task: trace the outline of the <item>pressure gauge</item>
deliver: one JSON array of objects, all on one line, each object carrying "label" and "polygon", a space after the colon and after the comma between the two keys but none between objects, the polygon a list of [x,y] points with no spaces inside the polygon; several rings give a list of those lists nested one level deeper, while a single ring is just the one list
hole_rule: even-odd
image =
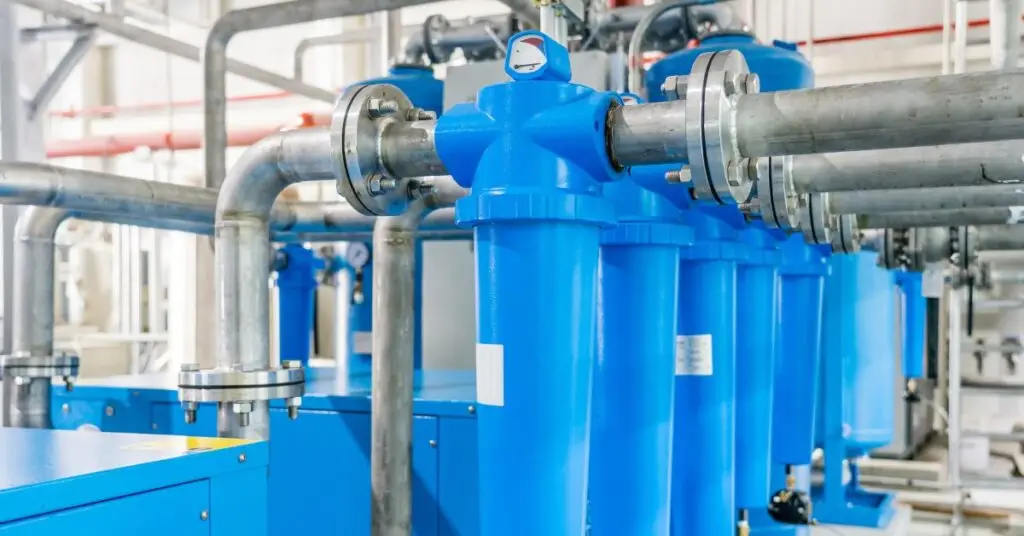
[{"label": "pressure gauge", "polygon": [[362,242],[355,242],[348,245],[346,252],[346,261],[353,269],[360,270],[366,266],[370,258],[370,252],[368,246]]},{"label": "pressure gauge", "polygon": [[541,70],[548,62],[545,49],[545,39],[541,35],[527,34],[519,37],[509,46],[508,59],[509,70],[518,75],[529,75]]},{"label": "pressure gauge", "polygon": [[566,48],[543,33],[535,30],[528,30],[511,37],[508,49],[505,66],[506,73],[514,80],[518,81],[541,80],[547,80],[568,82],[571,78],[571,71],[568,52]]}]

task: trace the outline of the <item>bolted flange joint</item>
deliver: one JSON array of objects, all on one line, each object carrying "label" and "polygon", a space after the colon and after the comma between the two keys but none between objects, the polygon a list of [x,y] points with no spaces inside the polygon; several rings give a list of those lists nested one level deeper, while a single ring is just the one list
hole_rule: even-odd
[{"label": "bolted flange joint", "polygon": [[305,371],[298,361],[285,361],[280,368],[256,371],[239,371],[228,369],[215,369],[201,370],[194,364],[183,364],[179,376],[179,399],[184,410],[186,424],[195,423],[198,404],[215,402],[230,409],[237,416],[240,427],[248,426],[255,402],[285,399],[290,419],[297,418],[302,396],[305,389]]},{"label": "bolted flange joint", "polygon": [[798,199],[798,211],[799,229],[809,244],[832,244],[832,232],[834,225],[830,223],[832,216],[830,205],[830,197],[828,193],[801,194]]},{"label": "bolted flange joint", "polygon": [[759,92],[759,81],[756,74],[750,73],[743,55],[735,49],[704,53],[694,63],[691,73],[686,77],[676,77],[667,94],[684,98],[680,91],[685,91],[687,150],[693,170],[694,193],[697,199],[735,205],[749,201],[760,162],[741,157],[735,132],[735,112],[738,99],[746,94]]},{"label": "bolted flange joint", "polygon": [[841,215],[831,215],[830,220],[833,253],[855,253],[861,251],[861,236],[856,215],[852,214],[843,214]]},{"label": "bolted flange joint", "polygon": [[[394,127],[436,120],[436,113],[414,107],[407,96],[397,87],[386,84],[351,86],[338,101],[333,112],[331,128],[332,150],[338,179],[337,190],[358,212],[372,216],[389,216],[402,214],[414,200],[422,195],[422,191],[414,182],[413,177],[399,176],[387,163],[387,155],[405,151],[403,147],[390,152],[383,141],[385,131]],[[419,137],[414,143],[432,139],[432,131],[414,129]],[[442,169],[434,169],[433,165],[424,176],[447,174]]]},{"label": "bolted flange joint", "polygon": [[65,354],[45,356],[33,356],[26,353],[16,353],[10,355],[0,356],[0,375],[5,378],[9,378],[16,381],[24,379],[54,378],[58,377],[62,379],[68,391],[72,391],[79,372],[79,357]]},{"label": "bolted flange joint", "polygon": [[757,172],[756,205],[765,224],[770,227],[788,231],[800,228],[799,196],[796,194],[793,182],[792,170],[793,160],[791,156],[760,159],[757,166]]}]

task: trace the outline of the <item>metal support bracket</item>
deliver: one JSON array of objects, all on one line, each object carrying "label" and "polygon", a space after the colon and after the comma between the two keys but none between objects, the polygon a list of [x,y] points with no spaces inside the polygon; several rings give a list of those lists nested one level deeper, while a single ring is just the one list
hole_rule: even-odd
[{"label": "metal support bracket", "polygon": [[51,41],[69,39],[74,39],[88,34],[94,30],[96,26],[92,24],[87,24],[79,22],[70,22],[66,24],[50,24],[24,28],[20,30],[21,43],[26,44],[42,41]]},{"label": "metal support bracket", "polygon": [[27,103],[27,115],[30,121],[35,120],[42,111],[46,108],[73,71],[86,55],[96,40],[96,32],[90,27],[75,38],[71,45],[62,58],[40,86],[33,97]]}]

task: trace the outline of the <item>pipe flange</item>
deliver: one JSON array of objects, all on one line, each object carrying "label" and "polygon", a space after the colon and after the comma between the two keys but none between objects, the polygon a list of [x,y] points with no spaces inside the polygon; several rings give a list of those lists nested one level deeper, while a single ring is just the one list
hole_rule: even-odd
[{"label": "pipe flange", "polygon": [[184,403],[206,403],[210,402],[225,403],[264,401],[299,398],[304,394],[305,384],[305,371],[299,362],[286,362],[281,368],[255,371],[241,371],[226,369],[215,369],[199,370],[192,364],[184,365],[179,375],[179,400]]},{"label": "pipe flange", "polygon": [[832,238],[832,231],[829,223],[830,217],[830,197],[828,193],[811,193],[799,196],[798,204],[799,210],[799,228],[808,243],[815,244],[831,244]]},{"label": "pipe flange", "polygon": [[799,228],[799,200],[793,185],[792,174],[792,156],[787,156],[760,159],[757,166],[757,194],[759,211],[765,224],[769,227],[788,231]]},{"label": "pipe flange", "polygon": [[333,112],[331,128],[332,148],[338,179],[337,190],[359,213],[372,216],[390,216],[402,214],[411,202],[407,178],[393,177],[383,165],[380,151],[380,140],[382,133],[389,125],[407,122],[410,116],[417,113],[408,97],[397,87],[385,84],[351,86],[339,99]]},{"label": "pipe flange", "polygon": [[739,96],[759,91],[759,80],[756,74],[750,73],[743,55],[734,49],[700,54],[686,80],[686,122],[687,148],[693,173],[694,193],[697,199],[725,204],[741,204],[749,200],[757,169],[757,161],[741,157],[735,134],[735,106]]},{"label": "pipe flange", "polygon": [[0,371],[6,378],[45,378],[62,377],[70,387],[79,373],[79,357],[70,355],[34,356],[16,353],[11,355],[0,356]]},{"label": "pipe flange", "polygon": [[907,268],[910,264],[910,246],[912,230],[910,229],[900,228],[902,229],[884,229],[884,246],[879,257],[879,265],[884,268],[892,270]]},{"label": "pipe flange", "polygon": [[861,237],[856,215],[850,214],[844,214],[842,215],[834,215],[830,218],[832,226],[832,245],[834,253],[855,253],[861,251]]}]

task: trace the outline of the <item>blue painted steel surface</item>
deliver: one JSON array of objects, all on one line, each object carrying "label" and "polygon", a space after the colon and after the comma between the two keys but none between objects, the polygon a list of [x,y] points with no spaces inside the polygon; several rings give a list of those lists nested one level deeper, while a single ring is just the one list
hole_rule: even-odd
[{"label": "blue painted steel surface", "polygon": [[[215,443],[193,438],[4,428],[0,430],[0,444],[4,445],[0,474],[0,533],[14,535],[62,534],[153,535],[207,534],[213,536],[253,536],[267,533],[267,491],[268,444],[243,442]],[[199,516],[206,510],[209,520]]]},{"label": "blue painted steel surface", "polygon": [[824,316],[822,389],[818,440],[825,452],[825,477],[823,486],[814,488],[815,514],[821,522],[883,528],[894,514],[892,495],[866,492],[859,490],[856,463],[849,464],[851,478],[845,484],[843,476],[844,461],[862,456],[891,442],[895,409],[891,390],[895,373],[895,298],[892,273],[877,267],[875,253],[834,255],[830,261],[832,272],[827,280]]},{"label": "blue painted steel surface", "polygon": [[919,272],[897,272],[896,281],[901,291],[902,303],[902,337],[901,354],[902,370],[904,379],[916,379],[924,377],[927,300],[922,293],[922,281],[923,275]]},{"label": "blue painted steel surface", "polygon": [[[438,153],[457,182],[472,192],[455,205],[458,223],[474,227],[478,292],[477,381],[479,402],[480,522],[483,535],[578,536],[584,534],[590,430],[591,387],[596,338],[597,275],[600,228],[613,220],[612,205],[601,196],[601,184],[622,177],[608,161],[604,135],[607,112],[619,97],[566,82],[567,70],[557,67],[568,59],[565,49],[539,32],[526,32],[512,38],[513,47],[529,38],[543,41],[548,60],[540,79],[514,81],[481,89],[476,104],[457,105],[440,118],[435,133]],[[515,78],[515,69],[506,62],[506,70]]]},{"label": "blue painted steel surface", "polygon": [[733,402],[735,391],[735,352],[737,263],[745,257],[749,248],[739,243],[735,231],[719,219],[695,210],[685,212],[684,221],[694,228],[697,242],[682,252],[681,259],[676,374],[675,434],[672,481],[672,535],[681,536],[700,534],[730,534],[734,532],[737,520],[734,495],[735,461],[735,419]]},{"label": "blue painted steel surface", "polygon": [[276,284],[279,290],[278,299],[279,351],[281,360],[297,360],[306,365],[312,353],[312,339],[314,315],[315,294],[318,284],[317,271],[323,269],[325,264],[309,247],[302,244],[288,244],[278,250],[285,260],[285,265],[276,272]]},{"label": "blue painted steel surface", "polygon": [[594,375],[590,485],[590,535],[595,536],[620,536],[626,534],[669,536],[670,486],[676,322],[680,247],[693,242],[693,231],[680,224],[681,214],[677,208],[660,196],[643,189],[628,179],[604,186],[604,195],[615,204],[617,225],[603,232],[600,259],[597,359]]},{"label": "blue painted steel surface", "polygon": [[785,465],[803,466],[811,464],[814,442],[815,409],[817,404],[822,332],[822,316],[824,281],[829,269],[825,258],[817,248],[807,245],[801,236],[793,235],[780,244],[783,259],[779,269],[781,301],[775,374],[775,392],[772,427],[773,491],[785,488]]},{"label": "blue painted steel surface", "polygon": [[740,239],[752,248],[748,256],[739,266],[737,286],[740,299],[736,300],[740,332],[736,341],[736,420],[744,430],[736,435],[736,506],[751,511],[766,509],[771,492],[770,478],[772,407],[775,377],[775,362],[779,301],[778,267],[781,260],[776,241],[765,228],[752,227],[741,232]]},{"label": "blue painted steel surface", "polygon": [[402,64],[391,67],[387,76],[363,81],[362,85],[385,84],[394,85],[404,92],[415,106],[441,115],[443,108],[444,81],[435,78],[432,67],[415,65]]},{"label": "blue painted steel surface", "polygon": [[[705,38],[698,47],[684,50],[671,54],[653,64],[646,74],[646,88],[660,88],[666,77],[674,75],[688,75],[696,58],[702,53],[734,49],[742,52],[751,72],[758,74],[760,78],[761,92],[781,91],[814,86],[814,74],[810,65],[793,44],[775,40],[770,47],[756,41],[754,37],[747,35],[720,35]],[[665,100],[659,91],[652,91],[648,98],[653,101],[661,101]]]},{"label": "blue painted steel surface", "polygon": [[[369,536],[369,484],[370,376],[336,378],[333,369],[311,368],[307,370],[308,385],[298,421],[288,420],[284,405],[273,403],[271,415],[275,432],[272,438],[270,484],[274,489],[289,489],[289,494],[277,495],[268,508],[270,532],[272,536],[298,534]],[[480,534],[477,501],[477,446],[475,390],[473,372],[430,372],[416,377],[416,387],[413,458],[414,530],[415,536],[476,536]],[[68,429],[90,424],[106,430],[132,430],[141,432],[216,435],[214,407],[200,406],[197,425],[186,425],[177,399],[176,378],[172,375],[110,377],[97,386],[85,382],[70,393],[55,395],[55,426]],[[114,408],[108,416],[105,407]]]}]

